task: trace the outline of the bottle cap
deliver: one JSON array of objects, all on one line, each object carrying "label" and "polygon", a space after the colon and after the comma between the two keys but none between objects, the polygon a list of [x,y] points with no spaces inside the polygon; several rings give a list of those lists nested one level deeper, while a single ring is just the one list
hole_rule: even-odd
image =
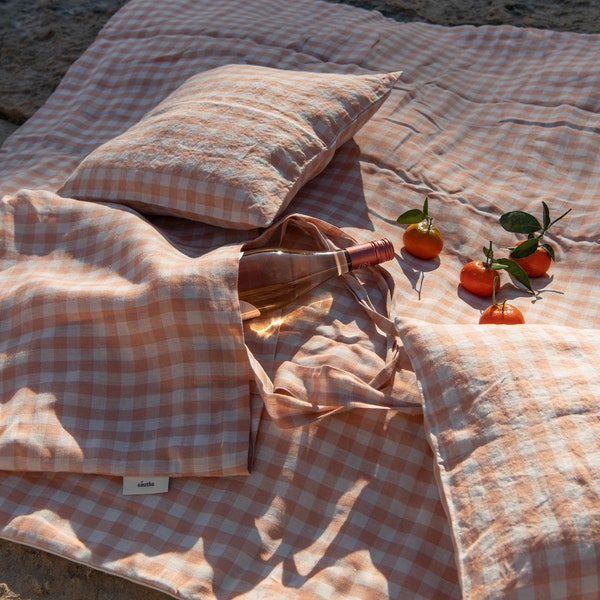
[{"label": "bottle cap", "polygon": [[347,251],[350,257],[351,269],[355,269],[367,267],[394,259],[395,253],[392,242],[388,238],[383,238],[347,248]]}]

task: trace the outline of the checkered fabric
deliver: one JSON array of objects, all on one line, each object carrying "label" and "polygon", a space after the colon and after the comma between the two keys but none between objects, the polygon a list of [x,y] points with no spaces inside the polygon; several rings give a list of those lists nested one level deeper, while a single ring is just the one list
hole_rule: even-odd
[{"label": "checkered fabric", "polygon": [[251,426],[249,382],[251,378],[237,308],[235,269],[240,247],[215,248],[197,256],[188,256],[167,242],[160,232],[134,212],[114,205],[67,200],[44,190],[5,195],[0,206],[1,287],[0,311],[3,316],[0,340],[2,409],[0,439],[0,469],[17,471],[84,472],[118,475],[240,475],[247,472]]},{"label": "checkered fabric", "polygon": [[[553,216],[574,209],[545,236],[557,252],[550,276],[535,280],[536,296],[512,284],[504,273],[501,295],[519,306],[530,325],[561,324],[592,331],[599,329],[600,297],[594,290],[600,266],[598,230],[600,165],[596,152],[600,122],[598,36],[502,27],[442,27],[419,23],[399,23],[362,9],[314,0],[185,1],[130,0],[71,69],[46,105],[0,148],[0,193],[10,205],[16,198],[59,205],[65,227],[52,226],[66,238],[84,209],[54,194],[89,152],[125,131],[193,74],[226,64],[244,63],[294,70],[361,74],[404,72],[386,102],[353,139],[342,146],[322,173],[303,187],[282,216],[298,213],[330,224],[358,242],[385,236],[396,242],[396,257],[376,276],[366,271],[358,281],[334,281],[271,321],[243,325],[249,408],[253,463],[249,474],[233,477],[172,477],[168,494],[124,497],[111,460],[105,474],[70,470],[61,472],[5,470],[0,481],[0,534],[6,539],[41,548],[184,599],[374,598],[447,599],[468,597],[469,583],[434,460],[417,373],[410,353],[377,315],[390,315],[393,322],[409,316],[431,325],[473,324],[489,300],[476,298],[458,286],[460,267],[470,259],[483,257],[482,248],[491,238],[500,250],[515,240],[497,224],[500,213],[521,209],[541,215],[541,200],[548,202]],[[259,237],[260,231],[241,232],[168,217],[140,217],[120,235],[143,264],[164,264],[158,255],[168,245],[165,261],[173,261],[173,276],[186,270],[187,257],[206,257],[210,251],[229,261],[228,249]],[[445,246],[439,260],[425,263],[405,253],[396,216],[410,208],[420,208],[426,195],[435,221],[445,234]],[[320,386],[335,388],[350,402],[365,399],[378,408],[356,407],[307,422],[277,422],[280,401]],[[74,256],[75,293],[99,297],[97,266]],[[31,267],[39,277],[58,268],[49,255],[31,254]],[[136,214],[112,204],[85,208],[95,215],[118,210],[129,224]],[[383,391],[370,397],[351,381],[353,376]],[[570,557],[570,577],[581,581],[589,575]],[[529,590],[527,598],[549,598],[543,581]],[[107,233],[97,253],[109,253],[117,235]],[[22,293],[3,306],[16,319]],[[160,319],[192,319],[186,311],[161,314]],[[534,363],[542,374],[553,370],[551,359]],[[106,272],[110,285],[134,285]],[[597,597],[599,591],[581,586],[581,597]],[[78,416],[57,414],[54,427]],[[175,357],[188,332],[173,341]],[[546,570],[555,556],[546,554],[539,567]],[[146,259],[134,251],[139,244],[150,249]],[[186,367],[203,367],[192,357],[183,359]],[[393,373],[385,368],[392,352],[396,354]],[[187,295],[165,284],[163,294]],[[503,355],[502,344],[481,351]],[[18,239],[1,258],[18,251]],[[552,582],[573,590],[573,581]],[[54,339],[67,345],[60,329]],[[89,244],[85,236],[70,247]],[[3,287],[11,274],[3,269]],[[311,398],[317,410],[323,398]],[[149,421],[159,429],[170,425]]]},{"label": "checkered fabric", "polygon": [[455,542],[464,597],[476,600],[490,598],[548,598],[566,600],[597,597],[600,584],[600,446],[599,442],[600,414],[599,330],[577,329],[553,325],[495,326],[430,324],[410,321],[401,327],[402,339],[410,355],[423,392],[426,429],[430,437]]},{"label": "checkered fabric", "polygon": [[117,201],[147,213],[182,217],[228,228],[251,229],[269,226],[302,186],[325,168],[339,146],[351,139],[378,109],[388,96],[400,74],[360,75],[303,72],[235,64],[199,73],[188,80],[126,132],[102,145],[85,158],[58,193],[64,196],[93,201]]}]

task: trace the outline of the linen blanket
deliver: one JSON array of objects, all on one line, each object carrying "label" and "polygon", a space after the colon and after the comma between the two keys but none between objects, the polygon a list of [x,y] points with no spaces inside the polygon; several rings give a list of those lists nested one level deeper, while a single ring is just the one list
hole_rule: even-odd
[{"label": "linen blanket", "polygon": [[[510,27],[448,27],[391,21],[374,12],[313,0],[185,1],[131,0],[105,27],[42,109],[0,147],[1,306],[0,373],[0,535],[187,600],[218,598],[597,598],[600,592],[600,477],[599,272],[600,90],[599,37]],[[290,165],[306,161],[310,172],[278,206],[271,225],[245,225],[246,203],[223,224],[168,210],[184,193],[199,160],[165,160],[158,168],[171,170],[156,181],[135,162],[86,166],[114,143],[128,153],[138,125],[165,124],[172,110],[200,111],[219,102],[237,110],[242,91],[223,100],[219,88],[245,82],[243,65],[278,70],[298,106],[317,76],[351,76],[338,92],[353,90],[352,102],[336,103],[323,83],[298,120],[316,125],[310,107],[326,101],[330,125],[289,129],[314,156],[286,153],[265,143],[274,179],[287,178]],[[276,244],[304,248],[341,247],[386,236],[397,246],[394,261],[331,282],[272,317],[241,323],[235,290],[239,252],[247,245]],[[532,280],[534,295],[505,275],[499,296],[519,306],[528,324],[515,327],[477,325],[480,313],[492,300],[476,297],[459,286],[459,270],[492,240],[499,256],[516,238],[500,227],[499,216],[514,209],[541,215],[544,200],[554,217],[573,209],[544,236],[557,253],[548,275]],[[399,213],[423,206],[424,198],[444,236],[444,250],[437,260],[421,261],[403,250]],[[267,192],[222,193],[229,179],[253,165],[247,152],[219,156],[227,176],[185,200],[220,211],[226,202],[258,203]],[[144,156],[154,170],[170,139],[198,149],[205,128],[173,127],[158,134]],[[117,197],[103,196],[124,163],[135,181],[136,203],[127,201],[127,171]],[[143,487],[168,476],[164,493],[123,494],[124,475]],[[257,76],[256,102],[277,85]],[[226,143],[231,119],[220,129],[217,110],[209,123]],[[270,118],[283,103],[264,102],[257,118]],[[150,188],[167,207],[157,211],[143,196]],[[235,65],[237,75],[227,78],[218,68]],[[313,133],[324,146],[310,146]]]}]

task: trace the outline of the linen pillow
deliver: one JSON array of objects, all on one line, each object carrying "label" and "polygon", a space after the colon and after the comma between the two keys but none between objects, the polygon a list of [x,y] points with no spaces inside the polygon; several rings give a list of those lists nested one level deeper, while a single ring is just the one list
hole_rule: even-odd
[{"label": "linen pillow", "polygon": [[561,599],[599,598],[600,592],[600,461],[600,330],[579,330],[561,326],[437,325],[406,321],[400,329],[401,338],[409,354],[422,391],[426,429],[435,455],[437,473],[452,529],[463,596],[472,600],[496,598]]},{"label": "linen pillow", "polygon": [[401,73],[357,75],[290,71],[257,66],[232,64],[194,75],[127,131],[99,147],[86,157],[59,191],[61,195],[83,200],[120,202],[142,212],[178,216],[229,228],[244,229],[268,226],[288,204],[302,186],[325,168],[339,146],[349,140],[374,115],[391,91]]}]

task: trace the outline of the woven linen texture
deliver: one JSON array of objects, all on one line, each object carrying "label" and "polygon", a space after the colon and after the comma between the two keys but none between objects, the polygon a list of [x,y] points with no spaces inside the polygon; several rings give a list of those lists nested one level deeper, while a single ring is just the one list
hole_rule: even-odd
[{"label": "woven linen texture", "polygon": [[570,599],[593,598],[599,588],[600,536],[600,446],[598,439],[600,420],[599,330],[581,330],[558,326],[432,325],[418,322],[406,324],[401,334],[423,391],[426,428],[436,455],[436,464],[457,550],[463,596],[475,600],[491,598],[537,598]]},{"label": "woven linen texture", "polygon": [[230,228],[251,229],[270,225],[305,183],[323,170],[338,147],[351,138],[379,108],[390,92],[400,73],[365,75],[296,72],[250,65],[227,65],[193,76],[125,133],[101,146],[85,158],[58,193],[80,199],[122,202],[143,212],[180,216]]},{"label": "woven linen texture", "polygon": [[145,475],[237,475],[247,473],[251,425],[249,380],[251,376],[239,320],[235,283],[239,248],[218,248],[194,258],[181,253],[135,212],[114,206],[62,199],[52,192],[25,192],[3,198],[0,208],[2,266],[0,296],[2,318],[1,367],[0,467],[4,470]]},{"label": "woven linen texture", "polygon": [[[391,406],[414,406],[411,391],[406,399],[395,384],[395,371],[400,357],[395,324],[389,317],[392,282],[386,272],[379,268],[371,268],[360,274],[362,279],[350,273],[310,295],[300,297],[286,307],[284,319],[277,313],[252,321],[247,328],[247,340],[256,383],[271,417],[281,427],[299,426],[334,413],[356,408],[372,408],[387,409]],[[269,247],[274,248],[329,250],[352,245],[357,242],[337,227],[320,220],[299,215],[292,215],[263,232],[260,237],[243,248]],[[340,305],[347,311],[356,313],[354,319],[342,327],[328,315],[340,310]],[[269,359],[275,352],[274,343],[280,354],[288,354],[290,359],[280,362]],[[312,329],[304,326],[312,318],[319,322]],[[305,338],[299,332],[306,328]],[[354,343],[346,343],[349,337]]]},{"label": "woven linen texture", "polygon": [[[469,296],[457,283],[463,263],[478,257],[490,237],[501,246],[513,244],[515,238],[499,229],[498,218],[505,210],[539,210],[544,199],[556,215],[571,207],[574,211],[546,235],[558,253],[550,275],[537,281],[535,298],[504,279],[501,293],[520,307],[530,325],[556,324],[598,330],[600,298],[594,287],[600,267],[598,240],[600,163],[596,152],[600,122],[598,36],[505,27],[442,27],[421,23],[399,23],[350,6],[312,0],[185,1],[131,0],[107,25],[87,52],[74,64],[49,101],[0,148],[0,191],[13,196],[22,187],[56,192],[91,151],[125,132],[193,75],[228,64],[245,63],[295,71],[371,74],[403,72],[386,101],[352,139],[339,147],[325,169],[300,189],[280,217],[298,213],[333,224],[358,242],[386,236],[396,244],[396,259],[384,265],[393,281],[389,309],[393,318],[412,316],[430,324],[474,324],[489,301]],[[255,442],[251,474],[232,478],[173,478],[168,494],[123,498],[120,478],[77,473],[4,472],[0,480],[0,534],[6,539],[34,546],[188,600],[315,598],[448,600],[462,598],[460,562],[436,477],[412,356],[401,347],[386,410],[357,409],[333,414],[300,427],[283,429],[271,418],[253,382],[250,408]],[[288,360],[315,366],[321,352],[336,358],[347,370],[380,372],[384,335],[372,335],[372,322],[343,284],[337,281],[260,329],[244,326],[244,340],[273,383]],[[169,217],[146,216],[163,238],[189,256],[258,238],[260,230],[242,231]],[[410,208],[421,207],[426,195],[435,221],[446,234],[441,260],[425,264],[404,252],[396,216]],[[378,308],[383,296],[371,282],[367,288]],[[571,562],[570,583],[581,586]]]}]

